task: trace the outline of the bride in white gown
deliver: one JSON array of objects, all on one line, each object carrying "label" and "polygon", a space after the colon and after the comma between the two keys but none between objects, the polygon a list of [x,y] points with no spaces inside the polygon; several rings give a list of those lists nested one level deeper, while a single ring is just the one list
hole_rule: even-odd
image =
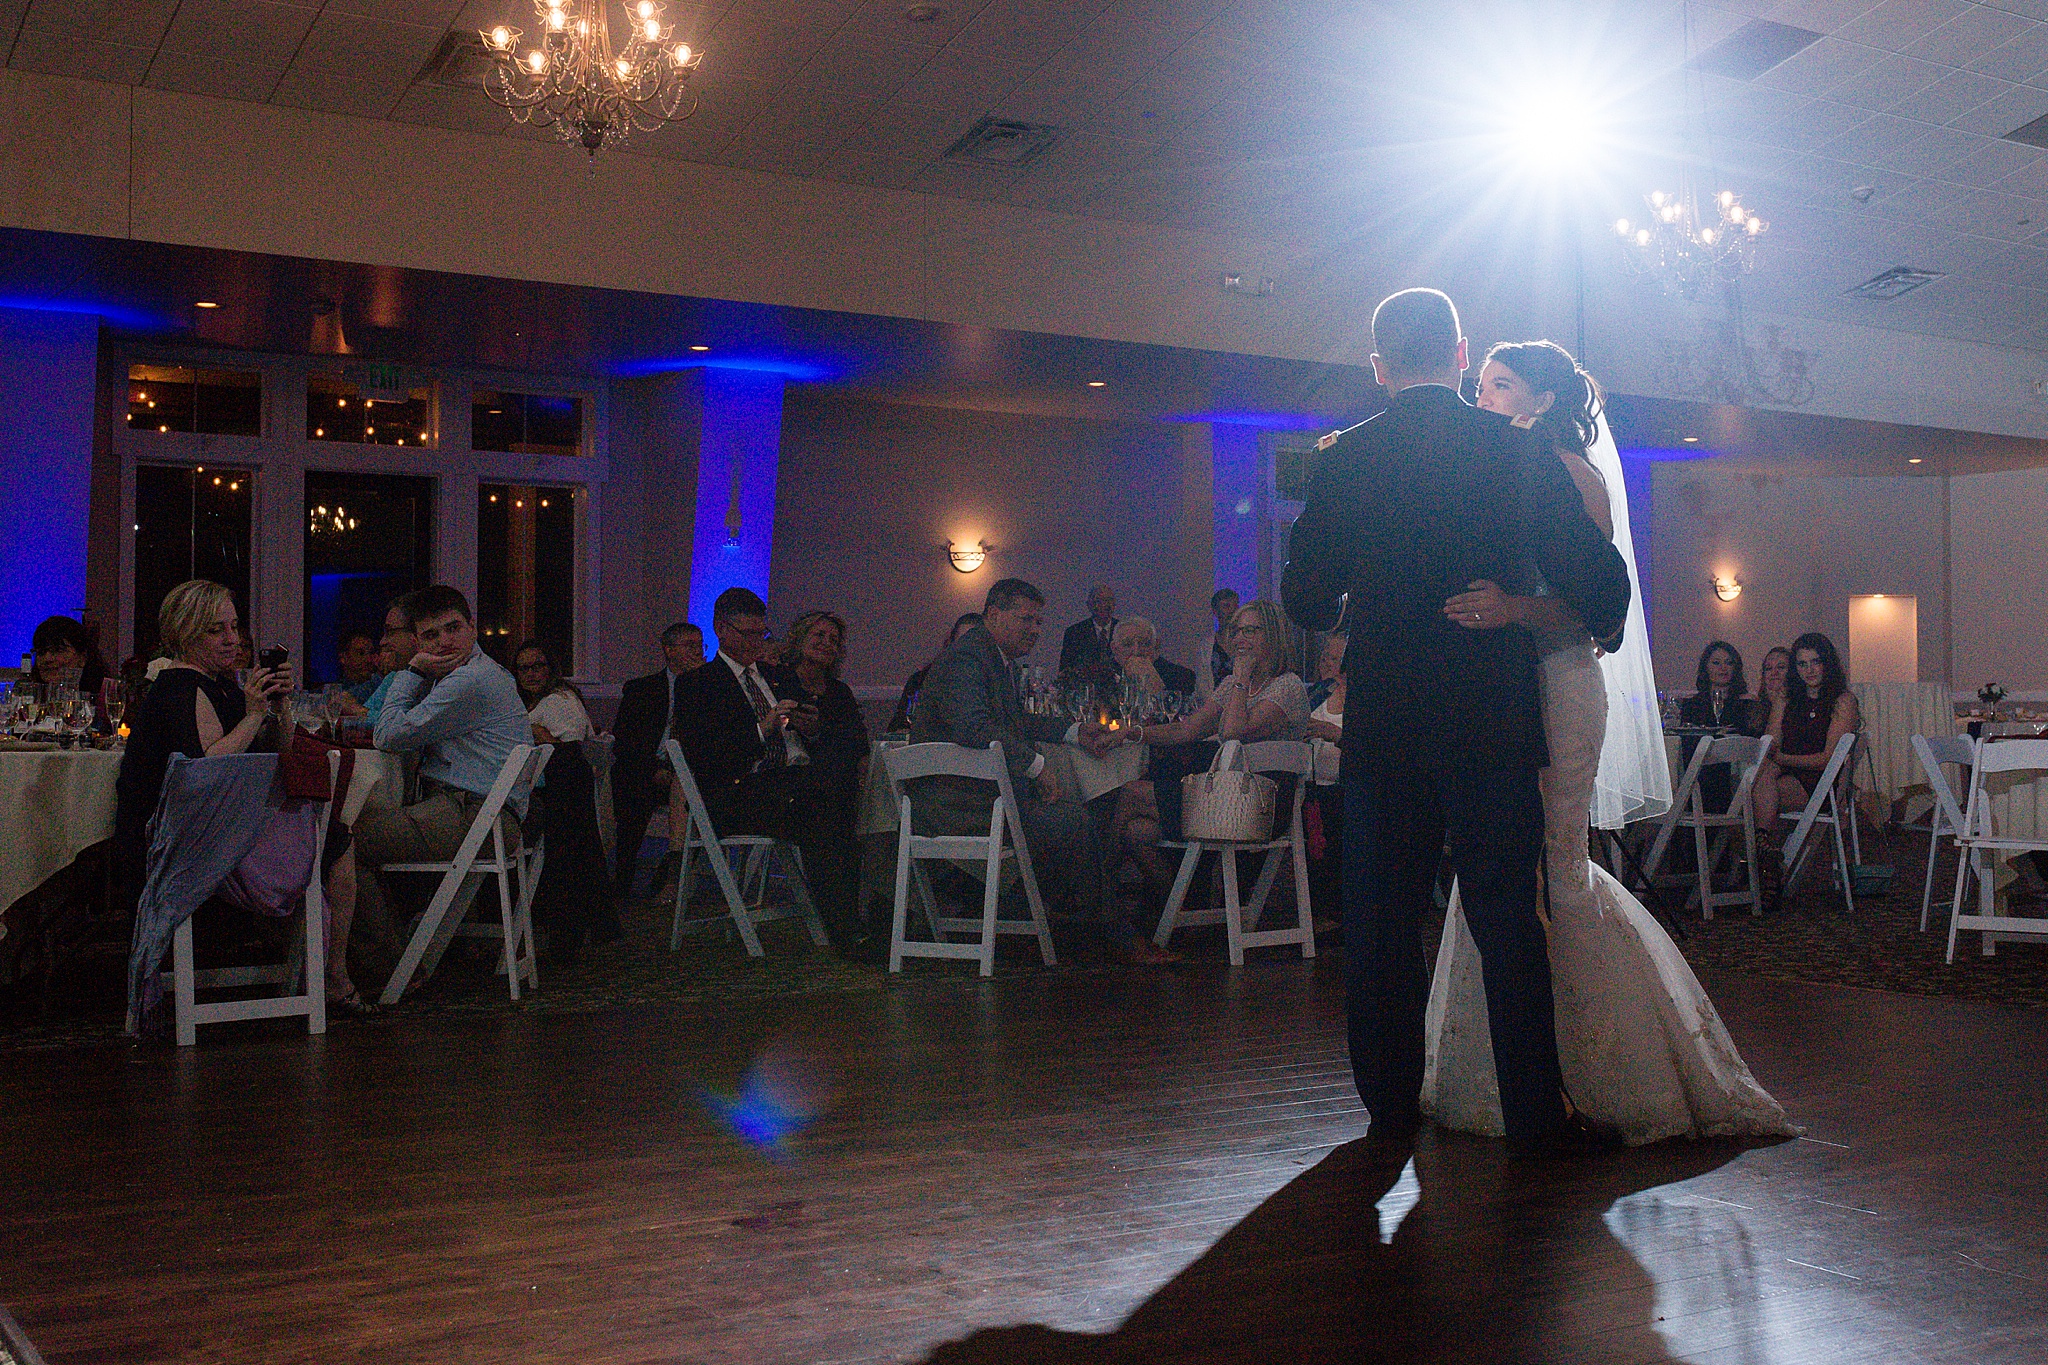
[{"label": "bride in white gown", "polygon": [[[1588,1119],[1618,1128],[1631,1146],[1671,1137],[1795,1135],[1780,1104],[1755,1081],[1690,967],[1663,929],[1632,894],[1587,856],[1588,824],[1610,829],[1669,810],[1671,793],[1638,585],[1620,651],[1602,656],[1577,620],[1555,598],[1509,598],[1490,584],[1448,603],[1446,613],[1474,629],[1523,622],[1535,635],[1541,658],[1544,724],[1552,764],[1540,774],[1546,821],[1548,931],[1560,1063],[1570,1101]],[[1540,342],[1494,347],[1481,371],[1479,405],[1551,431],[1596,521],[1608,530],[1636,578],[1620,460],[1587,378],[1563,348]],[[1426,1012],[1427,1055],[1421,1106],[1438,1124],[1496,1136],[1503,1130],[1478,954],[1454,889]]]}]

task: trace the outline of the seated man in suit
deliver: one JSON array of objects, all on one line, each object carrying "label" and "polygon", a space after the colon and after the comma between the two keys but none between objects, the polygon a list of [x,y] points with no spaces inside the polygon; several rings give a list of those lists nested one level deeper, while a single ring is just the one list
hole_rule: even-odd
[{"label": "seated man in suit", "polygon": [[[948,742],[982,750],[999,741],[1009,768],[1033,865],[1045,893],[1062,886],[1072,894],[1078,914],[1098,925],[1112,954],[1128,962],[1151,964],[1179,960],[1138,934],[1107,881],[1102,827],[1085,805],[1063,799],[1043,776],[1045,758],[1034,750],[1034,742],[1078,742],[1099,754],[1108,748],[1108,733],[1092,724],[1085,727],[1025,712],[1016,686],[1014,661],[1030,653],[1043,628],[1044,594],[1022,579],[1004,579],[991,586],[983,612],[983,623],[967,631],[930,666],[912,716],[912,743]],[[986,834],[995,793],[991,784],[963,778],[933,777],[916,781],[910,793],[917,832],[927,834]]]},{"label": "seated man in suit", "polygon": [[1149,697],[1170,693],[1194,694],[1197,675],[1192,670],[1159,656],[1157,627],[1143,617],[1120,619],[1112,637],[1111,658],[1080,672],[1077,677],[1099,687],[1114,684],[1125,678],[1135,679]]},{"label": "seated man in suit", "polygon": [[615,819],[615,880],[620,897],[630,896],[635,875],[635,860],[652,812],[666,801],[672,774],[659,749],[671,732],[675,693],[681,678],[704,663],[704,642],[701,628],[686,621],[669,625],[660,635],[665,668],[625,682],[613,728],[612,788]]},{"label": "seated man in suit", "polygon": [[744,587],[724,590],[714,602],[713,630],[719,646],[716,658],[681,678],[676,690],[674,729],[718,835],[763,834],[793,842],[801,850],[809,889],[837,952],[851,960],[876,961],[887,945],[866,934],[855,907],[855,851],[844,832],[853,822],[830,806],[847,795],[819,778],[804,739],[818,736],[821,719],[816,709],[796,700],[798,683],[778,666],[766,663],[767,608],[759,596]]},{"label": "seated man in suit", "polygon": [[1090,591],[1089,600],[1090,617],[1069,627],[1064,634],[1059,663],[1060,674],[1079,673],[1092,665],[1110,660],[1113,635],[1118,622],[1115,615],[1116,599],[1113,590],[1106,585],[1097,585]]}]

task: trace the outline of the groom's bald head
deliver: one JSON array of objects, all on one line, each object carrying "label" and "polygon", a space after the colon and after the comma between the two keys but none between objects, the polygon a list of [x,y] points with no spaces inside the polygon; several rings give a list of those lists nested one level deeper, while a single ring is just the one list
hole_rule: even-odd
[{"label": "groom's bald head", "polygon": [[1391,391],[1416,382],[1442,382],[1448,375],[1453,386],[1466,367],[1465,347],[1456,308],[1449,296],[1435,289],[1415,288],[1397,292],[1381,302],[1373,315],[1374,366],[1379,381]]}]

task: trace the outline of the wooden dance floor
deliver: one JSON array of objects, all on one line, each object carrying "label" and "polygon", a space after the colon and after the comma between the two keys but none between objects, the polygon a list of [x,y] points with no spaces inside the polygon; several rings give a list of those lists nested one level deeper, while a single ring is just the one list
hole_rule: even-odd
[{"label": "wooden dance floor", "polygon": [[[1328,960],[1161,972],[1081,972],[980,983],[944,974],[870,994],[805,997],[711,1020],[671,1010],[484,1020],[413,1016],[309,1039],[282,1030],[221,1036],[193,1052],[112,1047],[0,1054],[0,1296],[53,1365],[99,1362],[574,1362],[1327,1362],[2040,1362],[2048,1357],[2048,1017],[1982,1005],[1727,977],[1709,983],[1755,1069],[1810,1135],[1771,1147],[1679,1143],[1567,1166],[1509,1163],[1495,1142],[1436,1134],[1403,1172],[1376,1171],[1352,1143],[1364,1128],[1345,1066],[1337,975]],[[816,1107],[809,1130],[764,1147],[770,1130]]]}]

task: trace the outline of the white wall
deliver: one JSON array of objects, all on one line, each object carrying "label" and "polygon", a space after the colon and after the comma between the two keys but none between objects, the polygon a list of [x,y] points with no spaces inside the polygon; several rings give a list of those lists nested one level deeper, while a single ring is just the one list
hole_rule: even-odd
[{"label": "white wall", "polygon": [[[1678,690],[1692,686],[1699,652],[1710,639],[1727,639],[1741,651],[1754,684],[1756,664],[1767,649],[1814,629],[1826,632],[1846,655],[1849,597],[1869,593],[1910,594],[1918,600],[1920,676],[1940,680],[1944,660],[1941,485],[1939,478],[1785,478],[1756,476],[1718,468],[1709,460],[1654,463],[1653,650],[1660,687]],[[1731,573],[1745,585],[1737,601],[1722,603],[1708,583],[1714,573]]]},{"label": "white wall", "polygon": [[2037,469],[1974,475],[1953,480],[1951,499],[1955,620],[1955,687],[1972,689],[1988,681],[2000,681],[2012,690],[2048,689],[2048,470]]}]

